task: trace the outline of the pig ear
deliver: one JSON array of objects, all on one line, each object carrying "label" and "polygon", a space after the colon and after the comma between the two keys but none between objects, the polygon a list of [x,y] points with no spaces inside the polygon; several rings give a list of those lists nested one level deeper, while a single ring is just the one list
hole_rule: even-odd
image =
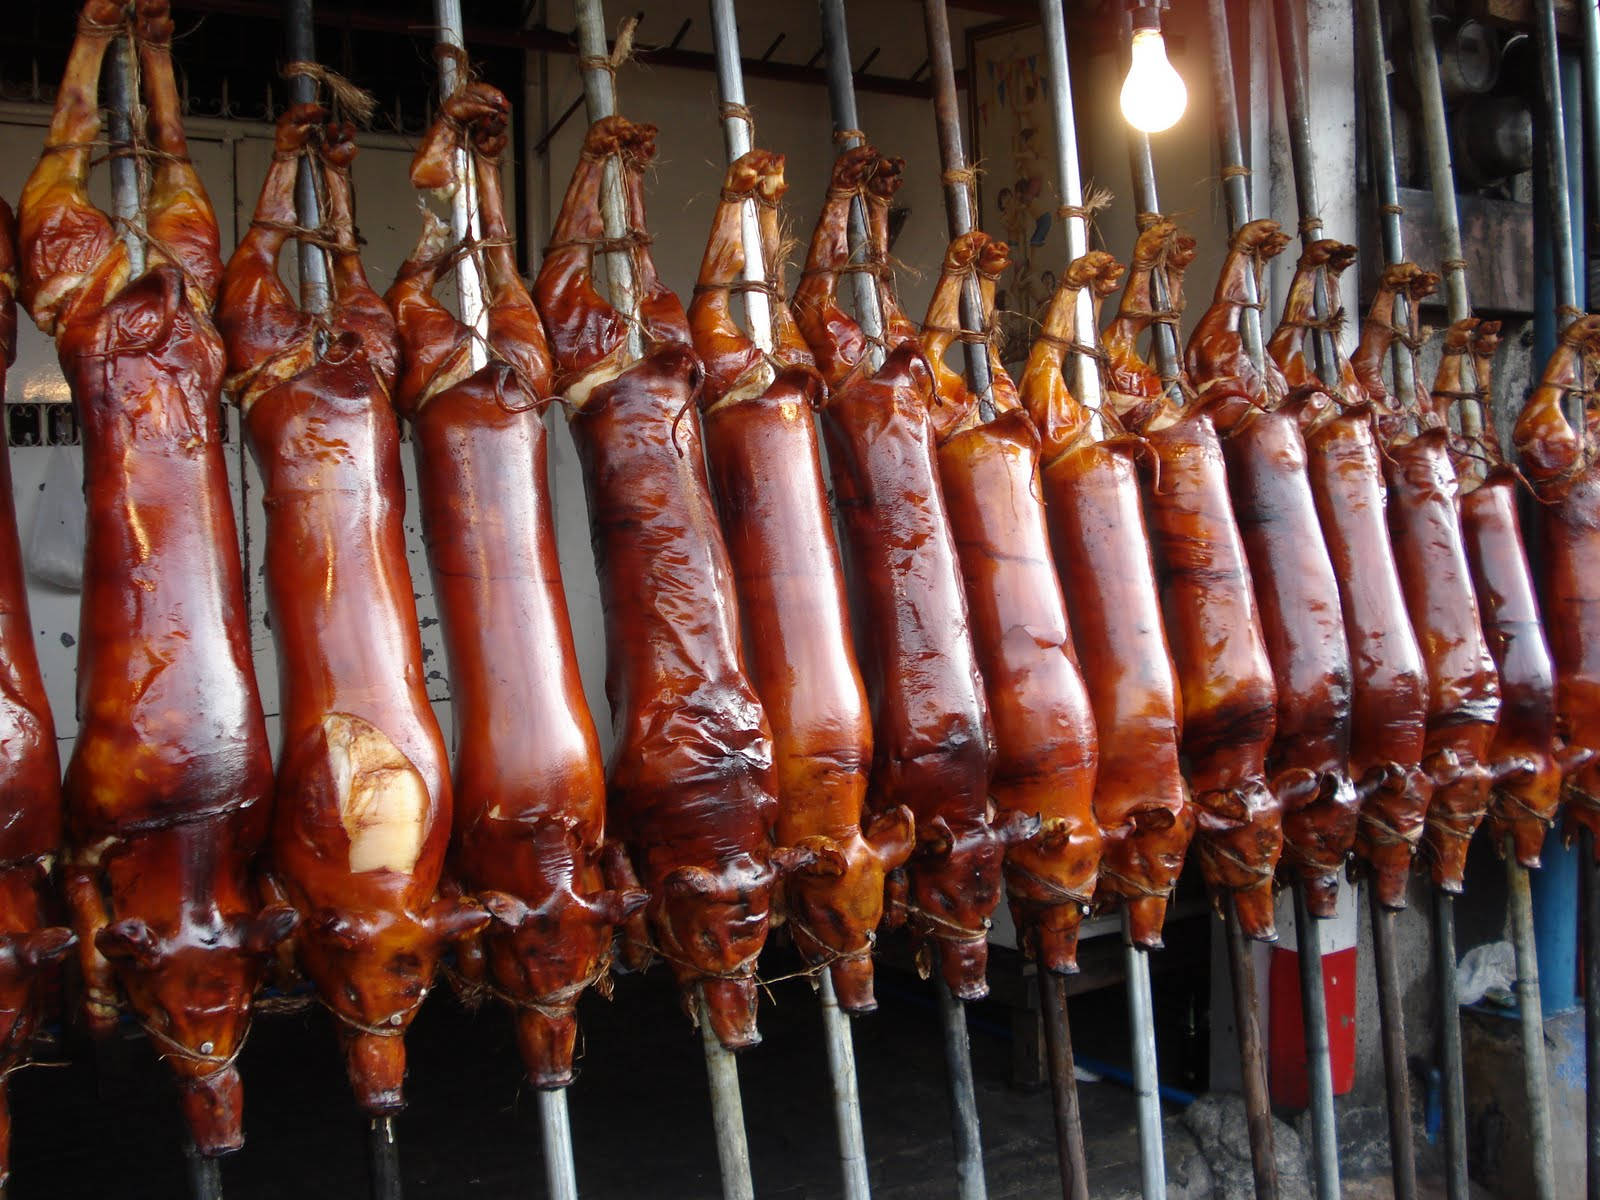
[{"label": "pig ear", "polygon": [[293,934],[299,924],[301,914],[289,904],[272,904],[262,909],[260,913],[247,920],[243,931],[242,944],[248,952],[259,955],[270,955],[286,939]]},{"label": "pig ear", "polygon": [[479,932],[490,922],[490,912],[476,903],[463,899],[437,900],[429,915],[429,925],[436,937],[443,941],[460,941]]},{"label": "pig ear", "polygon": [[521,900],[505,892],[490,890],[478,894],[477,898],[493,920],[511,929],[519,928],[531,914],[530,908]]},{"label": "pig ear", "polygon": [[29,966],[36,968],[58,960],[76,943],[76,935],[71,929],[62,927],[51,927],[24,934],[17,938],[16,947],[19,958]]},{"label": "pig ear", "polygon": [[638,888],[604,890],[584,902],[599,923],[607,925],[620,925],[646,905],[650,898],[650,893]]},{"label": "pig ear", "polygon": [[1007,813],[1001,821],[992,827],[1002,844],[1009,846],[1025,842],[1039,832],[1041,825],[1041,818],[1036,814],[1029,814],[1014,810]]},{"label": "pig ear", "polygon": [[886,870],[894,870],[904,865],[915,847],[915,822],[913,814],[907,805],[899,805],[874,817],[865,828],[864,835]]},{"label": "pig ear", "polygon": [[321,908],[308,921],[309,928],[319,939],[329,942],[344,950],[352,950],[358,947],[363,939],[359,924],[348,915],[334,908]]},{"label": "pig ear", "polygon": [[780,878],[798,871],[812,867],[818,860],[820,852],[817,846],[810,844],[804,844],[791,847],[783,847],[775,849],[770,853],[769,860],[771,867]]},{"label": "pig ear", "polygon": [[807,839],[803,844],[803,848],[810,852],[810,859],[799,868],[805,876],[818,878],[840,878],[848,871],[849,859],[833,839],[820,836]]},{"label": "pig ear", "polygon": [[946,820],[941,816],[937,816],[917,829],[917,837],[922,853],[928,857],[939,858],[946,856],[954,849],[955,837]]},{"label": "pig ear", "polygon": [[698,896],[714,896],[719,891],[719,885],[716,875],[702,867],[691,865],[686,865],[671,872],[664,881],[664,890],[669,897],[688,898]]},{"label": "pig ear", "polygon": [[119,921],[100,930],[95,939],[97,949],[108,959],[125,962],[146,969],[152,968],[160,962],[161,950],[159,938],[143,920],[133,917]]}]

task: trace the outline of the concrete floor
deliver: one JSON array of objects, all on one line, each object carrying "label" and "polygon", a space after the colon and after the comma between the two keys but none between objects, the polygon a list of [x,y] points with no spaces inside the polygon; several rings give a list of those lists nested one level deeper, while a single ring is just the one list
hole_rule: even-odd
[{"label": "concrete floor", "polygon": [[[584,1200],[687,1200],[720,1195],[700,1044],[679,1012],[664,972],[619,980],[613,1003],[586,997],[583,1072],[570,1097],[577,1169]],[[507,1199],[543,1196],[536,1108],[521,1075],[503,1011],[464,1012],[448,995],[434,995],[411,1032],[410,1108],[398,1120],[407,1200]],[[14,1178],[7,1200],[99,1198],[170,1200],[186,1194],[172,1095],[143,1040],[130,1038],[89,1061],[19,1073],[12,1081],[15,1116]],[[247,1146],[223,1168],[229,1200],[345,1200],[366,1195],[365,1126],[349,1104],[327,1014],[313,1011],[261,1020],[242,1058],[247,1100]],[[883,980],[880,1012],[854,1023],[874,1195],[880,1200],[925,1199],[953,1195],[951,1145],[937,1021],[925,984],[901,976]],[[756,1191],[766,1200],[838,1196],[831,1103],[815,1002],[804,980],[777,983],[761,1015],[765,1043],[740,1059]],[[1009,1044],[981,1014],[973,1029],[973,1053],[990,1194],[993,1200],[1059,1194],[1049,1097],[1008,1085]],[[1093,1083],[1081,1089],[1094,1196],[1106,1197],[1137,1190],[1133,1094],[1119,1086]],[[1077,1041],[1112,1060],[1126,1043],[1116,992],[1074,1000]]]}]

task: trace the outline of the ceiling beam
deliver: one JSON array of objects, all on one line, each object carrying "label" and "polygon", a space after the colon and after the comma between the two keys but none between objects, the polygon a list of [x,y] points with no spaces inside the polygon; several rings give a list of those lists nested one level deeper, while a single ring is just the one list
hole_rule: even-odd
[{"label": "ceiling beam", "polygon": [[[538,52],[577,55],[577,44],[573,35],[541,25],[522,29],[470,25],[464,30],[469,52],[473,46],[492,46]],[[315,18],[318,25],[341,30],[393,33],[420,37],[432,35],[431,25],[372,10],[317,11]],[[281,5],[274,0],[172,0],[172,8],[199,13],[257,18],[274,22],[281,20]],[[801,64],[746,58],[742,59],[745,77],[826,86],[824,71]],[[643,64],[712,72],[717,68],[714,54],[671,47],[649,48],[637,45],[633,56]],[[914,98],[932,98],[931,84],[889,76],[857,73],[855,83],[857,91]],[[958,87],[965,85],[964,73],[958,73]]]}]

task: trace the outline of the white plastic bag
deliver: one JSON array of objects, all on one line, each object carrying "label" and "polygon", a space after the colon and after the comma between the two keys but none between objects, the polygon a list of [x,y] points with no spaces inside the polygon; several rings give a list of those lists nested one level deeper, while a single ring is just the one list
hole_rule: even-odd
[{"label": "white plastic bag", "polygon": [[38,582],[68,592],[81,592],[85,546],[86,510],[83,492],[81,453],[76,446],[54,446],[51,450],[29,532],[25,555],[29,575]]},{"label": "white plastic bag", "polygon": [[1510,1004],[1517,975],[1513,946],[1505,940],[1477,946],[1461,958],[1456,967],[1458,998],[1461,1006],[1469,1006],[1487,997],[1495,1004]]}]

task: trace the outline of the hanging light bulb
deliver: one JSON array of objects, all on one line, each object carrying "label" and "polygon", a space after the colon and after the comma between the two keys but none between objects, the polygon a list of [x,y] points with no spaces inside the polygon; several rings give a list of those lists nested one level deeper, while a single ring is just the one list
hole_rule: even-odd
[{"label": "hanging light bulb", "polygon": [[1149,133],[1160,132],[1171,128],[1183,115],[1187,102],[1187,90],[1182,78],[1168,60],[1161,28],[1160,5],[1141,4],[1133,11],[1130,66],[1120,94],[1121,108],[1126,120],[1136,129]]}]

